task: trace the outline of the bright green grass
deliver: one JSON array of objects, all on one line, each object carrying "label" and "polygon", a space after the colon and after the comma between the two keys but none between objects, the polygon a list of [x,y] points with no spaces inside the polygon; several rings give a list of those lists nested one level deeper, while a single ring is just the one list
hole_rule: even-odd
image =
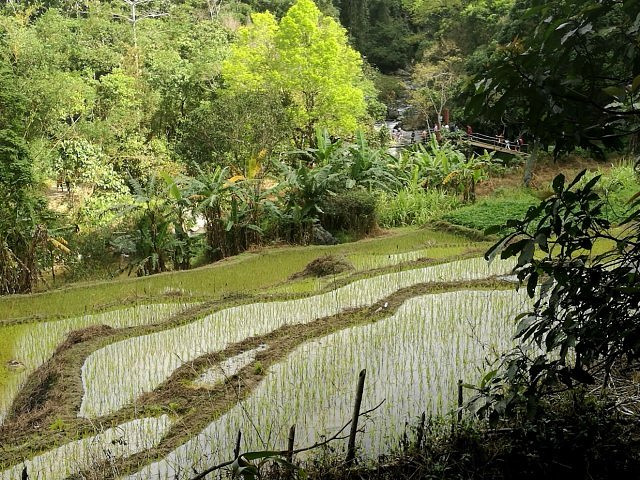
[{"label": "bright green grass", "polygon": [[[490,227],[503,225],[511,218],[519,219],[523,218],[529,207],[540,203],[540,199],[552,193],[550,184],[547,189],[538,192],[521,189],[509,189],[498,192],[493,196],[456,210],[442,217],[448,222],[482,231]],[[605,203],[603,211],[605,216],[614,224],[624,219],[628,212],[628,201],[640,188],[633,165],[629,163],[624,163],[606,170],[600,169],[586,174],[577,186],[581,186],[597,175],[603,176],[594,189]],[[566,181],[567,185],[574,177],[570,177]]]},{"label": "bright green grass", "polygon": [[529,207],[540,203],[540,200],[532,195],[521,194],[515,198],[506,197],[494,198],[489,198],[459,209],[442,217],[448,222],[477,230],[483,232],[491,227],[504,225],[507,220],[514,218],[518,219],[523,218]]},{"label": "bright green grass", "polygon": [[254,293],[264,292],[285,281],[293,274],[302,270],[312,260],[326,254],[357,256],[392,254],[421,249],[430,246],[452,246],[452,256],[463,245],[469,245],[469,239],[449,233],[413,228],[395,229],[387,235],[347,244],[332,246],[287,247],[265,249],[257,253],[247,253],[205,267],[183,272],[174,272],[141,278],[120,279],[112,281],[78,284],[62,289],[37,294],[3,297],[0,301],[0,320],[35,317],[40,318],[51,318],[90,313],[109,305],[130,303],[137,297],[150,297],[161,298],[171,291],[180,290],[187,296],[213,298],[239,292]]},{"label": "bright green grass", "polygon": [[9,361],[15,359],[16,355],[14,348],[17,340],[28,331],[29,326],[22,324],[20,325],[14,325],[0,326],[0,392],[2,391],[14,373],[7,365]]}]

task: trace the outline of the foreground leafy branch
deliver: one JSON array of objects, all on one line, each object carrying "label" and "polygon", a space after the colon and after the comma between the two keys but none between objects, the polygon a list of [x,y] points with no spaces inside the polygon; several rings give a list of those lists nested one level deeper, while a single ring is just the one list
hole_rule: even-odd
[{"label": "foreground leafy branch", "polygon": [[536,300],[532,311],[519,316],[516,338],[519,342],[518,347],[502,357],[499,367],[486,375],[470,405],[472,411],[488,416],[493,421],[523,406],[530,415],[535,415],[540,400],[550,395],[585,384],[595,384],[606,388],[614,365],[628,364],[640,358],[640,277],[640,200],[637,195],[630,200],[627,217],[614,228],[602,213],[605,203],[595,190],[599,175],[586,182],[584,170],[567,186],[563,174],[553,180],[554,195],[528,211],[523,220],[509,220],[506,225],[509,232],[486,253],[486,259],[517,257],[516,274],[521,285],[526,284],[527,294]]}]

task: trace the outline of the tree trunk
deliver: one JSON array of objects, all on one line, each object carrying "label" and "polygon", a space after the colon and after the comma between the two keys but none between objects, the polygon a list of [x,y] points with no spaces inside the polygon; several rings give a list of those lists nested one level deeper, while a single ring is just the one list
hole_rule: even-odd
[{"label": "tree trunk", "polygon": [[538,141],[535,139],[532,143],[532,147],[530,152],[525,161],[523,182],[525,187],[529,188],[531,181],[533,177],[533,173],[539,152],[539,148]]}]

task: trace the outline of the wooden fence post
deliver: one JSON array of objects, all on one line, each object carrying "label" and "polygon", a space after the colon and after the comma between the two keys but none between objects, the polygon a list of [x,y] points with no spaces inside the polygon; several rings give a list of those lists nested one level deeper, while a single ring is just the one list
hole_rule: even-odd
[{"label": "wooden fence post", "polygon": [[357,387],[350,434],[348,444],[346,460],[346,465],[351,465],[355,458],[355,442],[361,405],[366,374],[366,369],[363,369],[360,373]]},{"label": "wooden fence post", "polygon": [[419,424],[417,432],[416,447],[418,451],[421,447],[424,435],[424,430],[426,417],[426,413],[424,411],[421,416],[420,424]]},{"label": "wooden fence post", "polygon": [[458,406],[457,419],[458,423],[460,423],[462,419],[463,396],[463,381],[460,379],[458,382]]},{"label": "wooden fence post", "polygon": [[238,458],[240,453],[241,434],[241,430],[239,430],[238,433],[236,443],[236,445],[234,449],[234,458]]},{"label": "wooden fence post", "polygon": [[292,463],[293,459],[293,455],[295,436],[295,424],[290,427],[288,438],[287,455],[286,459],[290,463]]},{"label": "wooden fence post", "polygon": [[[285,458],[289,463],[289,464],[293,464],[293,456],[295,437],[295,424],[290,427],[288,437],[287,448],[287,452]],[[294,467],[286,466],[286,474],[285,478],[288,480],[292,480],[294,477],[294,471],[295,473]]]}]

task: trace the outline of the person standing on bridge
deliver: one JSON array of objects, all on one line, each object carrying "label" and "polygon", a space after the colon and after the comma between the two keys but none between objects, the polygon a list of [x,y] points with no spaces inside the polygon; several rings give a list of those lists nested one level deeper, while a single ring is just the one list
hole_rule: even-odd
[{"label": "person standing on bridge", "polygon": [[473,130],[471,126],[469,125],[466,126],[466,131],[468,136],[471,137],[473,133]]},{"label": "person standing on bridge", "polygon": [[440,128],[439,124],[436,123],[433,129],[436,137],[436,140],[440,143],[442,139],[442,134],[441,136]]}]

